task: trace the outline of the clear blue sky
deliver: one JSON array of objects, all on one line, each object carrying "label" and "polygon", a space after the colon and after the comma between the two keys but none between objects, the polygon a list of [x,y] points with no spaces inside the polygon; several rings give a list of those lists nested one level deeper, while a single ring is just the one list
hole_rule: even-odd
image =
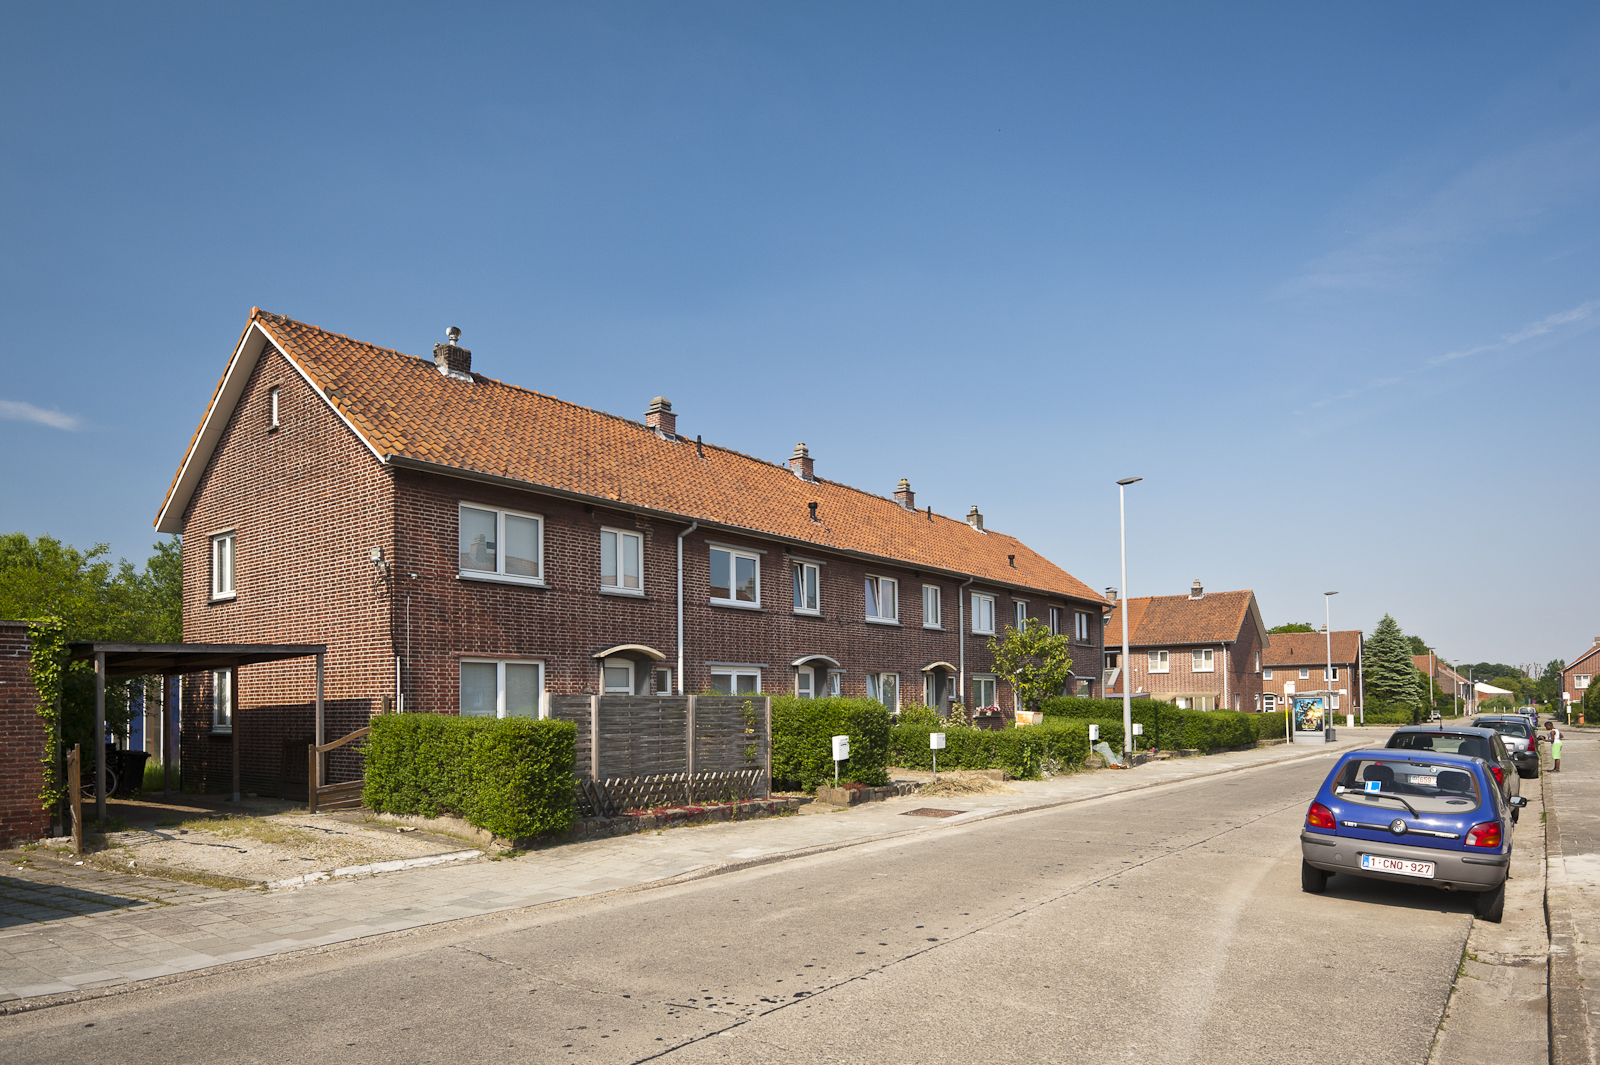
[{"label": "clear blue sky", "polygon": [[458,324],[481,372],[633,418],[666,393],[684,431],[779,462],[804,439],[821,475],[887,494],[903,475],[936,510],[959,516],[976,502],[992,527],[1017,534],[1096,588],[1117,583],[1116,477],[1143,475],[1129,495],[1131,594],[1254,587],[1269,622],[1322,619],[1322,591],[1336,588],[1334,626],[1371,629],[1385,610],[1450,657],[1525,662],[1575,656],[1600,630],[1596,448],[1600,275],[1600,10],[1589,4],[1058,5],[592,3],[528,5],[7,5],[0,19],[8,60],[0,71],[0,323],[9,353],[0,385],[0,526],[144,558],[158,505],[252,304],[418,355]]}]

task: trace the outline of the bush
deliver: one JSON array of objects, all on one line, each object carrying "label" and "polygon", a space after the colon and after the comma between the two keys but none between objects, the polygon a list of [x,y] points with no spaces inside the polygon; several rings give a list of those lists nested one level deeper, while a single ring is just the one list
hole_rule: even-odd
[{"label": "bush", "polygon": [[[1131,701],[1132,720],[1143,726],[1140,746],[1164,749],[1207,749],[1219,747],[1252,746],[1274,726],[1280,736],[1285,722],[1282,714],[1246,713],[1222,710],[1216,711],[1185,710],[1160,700],[1136,699]],[[1122,709],[1121,700],[1075,697],[1055,697],[1042,704],[1048,721],[1051,717],[1096,720],[1102,722],[1101,735],[1116,750],[1120,750]],[[1115,742],[1107,725],[1114,724]]]},{"label": "bush", "polygon": [[[1063,768],[1082,765],[1088,753],[1088,721],[1050,721],[1044,725],[992,730],[952,726],[933,727],[919,724],[904,724],[893,727],[890,745],[894,764],[908,768],[932,769],[933,753],[928,746],[930,733],[944,731],[947,747],[938,753],[939,767],[947,769],[1004,769],[1015,779],[1031,779],[1039,776],[1041,759],[1048,757],[1060,763]],[[1116,728],[1120,741],[1120,722]]]},{"label": "bush", "polygon": [[570,722],[524,718],[493,719],[414,713],[375,716],[366,754],[364,804],[377,811],[433,817],[447,812],[507,839],[566,831],[574,817],[575,780],[573,775],[576,729]]},{"label": "bush", "polygon": [[839,766],[839,781],[875,786],[887,784],[890,726],[889,713],[883,704],[871,699],[772,697],[772,764],[773,786],[807,791],[834,781],[831,736],[850,735],[850,759]]}]

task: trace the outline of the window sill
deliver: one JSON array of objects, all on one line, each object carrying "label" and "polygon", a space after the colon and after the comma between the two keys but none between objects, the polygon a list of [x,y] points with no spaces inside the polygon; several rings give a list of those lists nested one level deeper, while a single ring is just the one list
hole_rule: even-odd
[{"label": "window sill", "polygon": [[793,612],[795,616],[822,618],[821,610],[802,610],[798,609]]},{"label": "window sill", "polygon": [[215,737],[231,737],[233,733],[231,726],[227,727],[212,727],[209,732],[209,735]]},{"label": "window sill", "polygon": [[237,599],[237,592],[233,592],[219,595],[214,595],[209,598],[208,602],[215,603],[229,602]]},{"label": "window sill", "polygon": [[761,611],[763,607],[758,603],[751,603],[729,600],[709,599],[708,605],[715,607],[754,611]]},{"label": "window sill", "polygon": [[612,596],[622,598],[643,600],[648,598],[643,591],[634,591],[603,586],[598,589],[600,595]]},{"label": "window sill", "polygon": [[974,636],[992,636],[996,635],[995,630],[978,630],[974,629],[970,634]]},{"label": "window sill", "polygon": [[930,631],[945,631],[943,625],[933,624],[923,624],[922,629]]},{"label": "window sill", "polygon": [[900,627],[901,623],[898,620],[868,616],[864,618],[866,623],[871,624]]},{"label": "window sill", "polygon": [[548,584],[541,580],[499,574],[481,573],[458,571],[458,580],[473,581],[539,588],[549,588]]}]

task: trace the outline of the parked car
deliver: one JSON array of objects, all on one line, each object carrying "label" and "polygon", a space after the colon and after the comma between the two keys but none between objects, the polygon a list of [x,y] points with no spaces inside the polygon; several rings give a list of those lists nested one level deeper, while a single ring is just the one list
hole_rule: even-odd
[{"label": "parked car", "polygon": [[1537,778],[1539,774],[1539,762],[1536,727],[1523,714],[1498,714],[1475,717],[1471,723],[1473,727],[1493,729],[1499,734],[1520,775],[1524,777]]},{"label": "parked car", "polygon": [[1513,844],[1512,816],[1527,803],[1521,796],[1505,798],[1485,760],[1465,754],[1391,748],[1346,752],[1337,762],[1309,806],[1302,832],[1302,891],[1323,893],[1331,875],[1343,874],[1473,893],[1475,912],[1487,921],[1501,921]]},{"label": "parked car", "polygon": [[[1520,794],[1520,773],[1496,730],[1462,725],[1424,726],[1405,726],[1392,733],[1385,746],[1389,748],[1457,753],[1482,759],[1488,764],[1505,800]],[[1516,822],[1517,812],[1513,809],[1512,818]]]}]

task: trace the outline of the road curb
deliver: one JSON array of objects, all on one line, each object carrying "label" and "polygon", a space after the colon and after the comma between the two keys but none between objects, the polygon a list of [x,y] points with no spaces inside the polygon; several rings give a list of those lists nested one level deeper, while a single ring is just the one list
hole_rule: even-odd
[{"label": "road curb", "polygon": [[1548,966],[1548,1028],[1551,1065],[1588,1065],[1591,1059],[1587,1012],[1584,1001],[1577,951],[1578,937],[1568,901],[1561,837],[1550,775],[1546,770],[1540,775],[1545,817],[1546,871],[1545,907],[1550,947]]}]

